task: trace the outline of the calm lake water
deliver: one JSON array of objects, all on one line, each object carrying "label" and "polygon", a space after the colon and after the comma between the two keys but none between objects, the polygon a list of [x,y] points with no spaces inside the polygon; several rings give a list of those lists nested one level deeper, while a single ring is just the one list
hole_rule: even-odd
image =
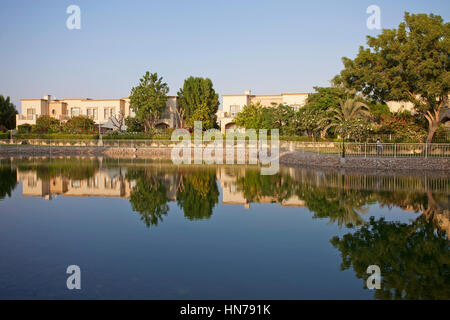
[{"label": "calm lake water", "polygon": [[[176,166],[168,164],[118,160],[67,158],[63,159],[3,160],[0,166],[0,299],[84,299],[88,298],[193,299],[450,299],[450,255],[449,251],[450,211],[450,176],[408,176],[360,175],[314,170],[283,168],[275,176],[262,176],[256,167],[228,166]],[[366,286],[368,265],[379,265],[382,277],[381,290],[369,290]],[[81,290],[67,290],[68,265],[78,265],[81,269]]]}]

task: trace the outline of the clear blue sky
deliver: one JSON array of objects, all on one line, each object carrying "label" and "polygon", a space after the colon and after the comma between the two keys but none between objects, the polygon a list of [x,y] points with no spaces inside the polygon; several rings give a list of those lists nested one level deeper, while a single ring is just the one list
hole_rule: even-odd
[{"label": "clear blue sky", "polygon": [[[88,97],[95,98],[118,98],[128,95],[131,87],[137,84],[140,76],[147,70],[161,74],[169,85],[171,95],[175,95],[186,77],[191,75],[211,78],[218,94],[242,93],[247,88],[258,94],[289,92],[311,92],[314,86],[327,86],[331,78],[342,69],[341,56],[354,57],[360,45],[365,44],[365,35],[376,35],[380,31],[366,29],[366,8],[373,3],[381,8],[381,28],[394,28],[401,22],[404,12],[439,14],[448,22],[450,11],[450,1],[437,0],[417,1],[346,0],[340,1],[271,1],[257,0],[161,1],[81,0],[37,1],[11,0],[2,2],[0,13],[0,94],[9,95],[19,109],[21,98],[37,98],[48,93],[60,98]],[[81,30],[68,30],[66,26],[67,14],[66,9],[71,3],[81,7]]]}]

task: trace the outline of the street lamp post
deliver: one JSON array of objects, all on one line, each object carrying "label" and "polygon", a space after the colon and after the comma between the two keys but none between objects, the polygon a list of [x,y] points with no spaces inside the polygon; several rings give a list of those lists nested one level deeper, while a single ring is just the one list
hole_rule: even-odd
[{"label": "street lamp post", "polygon": [[345,158],[345,130],[343,136],[342,152],[342,158]]},{"label": "street lamp post", "polygon": [[99,140],[98,144],[99,146],[103,146],[102,140],[101,129],[101,125],[99,121],[98,127],[99,129],[98,128],[99,132]]}]

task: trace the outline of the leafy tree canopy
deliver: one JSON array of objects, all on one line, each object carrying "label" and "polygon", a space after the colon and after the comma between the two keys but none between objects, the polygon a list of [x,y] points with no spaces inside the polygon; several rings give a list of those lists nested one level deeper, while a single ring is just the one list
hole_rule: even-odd
[{"label": "leafy tree canopy", "polygon": [[292,107],[281,104],[277,106],[269,107],[265,107],[258,103],[242,107],[244,108],[236,115],[235,120],[236,124],[247,129],[253,129],[257,130],[262,129],[279,129],[281,134],[291,134],[295,133],[295,112]]},{"label": "leafy tree canopy", "polygon": [[149,73],[148,70],[141,79],[139,84],[131,89],[130,100],[130,108],[136,113],[136,118],[144,123],[146,133],[150,129],[154,127],[155,123],[159,118],[166,107],[167,95],[169,88],[167,84],[163,81],[162,77],[158,77],[158,73]]},{"label": "leafy tree canopy", "polygon": [[271,129],[271,121],[270,117],[264,117],[265,108],[259,103],[256,104],[252,104],[244,106],[242,110],[239,112],[235,118],[236,125],[246,128],[244,129],[253,129],[257,130],[262,129]]},{"label": "leafy tree canopy", "polygon": [[[187,123],[192,125],[195,117],[206,117],[210,120],[208,126],[203,125],[203,127],[208,129],[213,127],[216,123],[216,114],[219,104],[219,96],[214,90],[212,81],[208,78],[196,77],[191,76],[184,81],[183,89],[181,87],[178,93],[179,101],[179,108],[183,109],[183,116]],[[196,111],[197,109],[201,109],[201,111]]]},{"label": "leafy tree canopy", "polygon": [[10,102],[10,98],[8,95],[5,99],[3,95],[0,95],[0,126],[4,126],[8,129],[14,129],[16,126],[16,116],[17,112],[16,108],[14,104]]},{"label": "leafy tree canopy", "polygon": [[307,101],[306,107],[313,109],[317,109],[325,111],[330,108],[339,107],[340,100],[345,100],[348,98],[352,98],[356,95],[343,88],[338,86],[332,87],[318,87],[314,87],[316,92],[309,95]]},{"label": "leafy tree canopy", "polygon": [[213,119],[211,116],[210,109],[206,104],[206,102],[203,102],[202,104],[195,109],[190,118],[186,121],[187,126],[192,127],[194,126],[194,122],[197,121],[201,121],[202,123],[202,128],[205,129],[210,129],[214,127],[214,124]]},{"label": "leafy tree canopy", "polygon": [[423,112],[429,124],[429,134],[427,139],[430,143],[439,123],[439,114],[448,100],[450,81],[449,62],[450,58],[450,23],[445,23],[440,16],[432,14],[410,14],[406,12],[402,23],[395,29],[384,29],[382,33],[376,37],[367,36],[368,49],[361,46],[355,59],[343,58],[344,68],[339,75],[334,78],[333,82],[359,91],[377,101],[400,100],[409,100],[415,103],[416,108],[419,112]]}]

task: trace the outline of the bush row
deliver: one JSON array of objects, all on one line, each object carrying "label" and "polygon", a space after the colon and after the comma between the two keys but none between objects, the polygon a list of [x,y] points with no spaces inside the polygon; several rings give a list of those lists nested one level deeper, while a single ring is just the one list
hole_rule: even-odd
[{"label": "bush row", "polygon": [[59,139],[64,140],[89,140],[98,139],[98,134],[75,134],[53,133],[40,134],[28,133],[23,133],[21,134],[19,133],[13,136],[16,139],[50,139],[55,140]]}]

